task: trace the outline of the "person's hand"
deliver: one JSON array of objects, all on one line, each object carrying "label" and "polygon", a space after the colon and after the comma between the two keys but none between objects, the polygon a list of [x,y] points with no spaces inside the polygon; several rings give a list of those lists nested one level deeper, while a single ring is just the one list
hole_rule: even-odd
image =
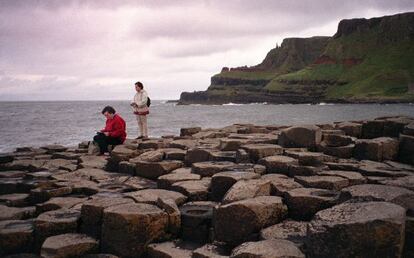
[{"label": "person's hand", "polygon": [[109,132],[104,132],[105,136],[109,136]]}]

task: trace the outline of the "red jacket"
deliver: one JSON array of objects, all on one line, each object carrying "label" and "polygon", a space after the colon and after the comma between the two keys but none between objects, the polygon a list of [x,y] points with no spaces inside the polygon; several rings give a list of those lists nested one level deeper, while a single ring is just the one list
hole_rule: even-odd
[{"label": "red jacket", "polygon": [[102,130],[100,131],[104,132],[108,132],[110,137],[119,138],[121,138],[122,143],[125,141],[126,137],[126,124],[122,117],[117,114],[116,113],[112,119],[107,119],[105,128]]}]

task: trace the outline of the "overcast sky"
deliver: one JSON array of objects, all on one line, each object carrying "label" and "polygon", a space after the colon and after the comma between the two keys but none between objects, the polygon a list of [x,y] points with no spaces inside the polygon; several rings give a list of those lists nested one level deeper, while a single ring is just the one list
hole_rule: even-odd
[{"label": "overcast sky", "polygon": [[177,99],[182,91],[206,90],[210,83],[210,77],[220,71],[223,66],[233,67],[260,63],[268,51],[287,37],[332,36],[336,31],[338,22],[342,19],[363,17],[368,18],[410,11],[414,11],[414,0],[377,1],[333,0],[271,0],[163,1],[159,0],[137,1],[99,0],[94,1],[46,0],[0,0],[0,100],[59,100],[130,99],[134,93],[134,81],[141,80],[153,99]]}]

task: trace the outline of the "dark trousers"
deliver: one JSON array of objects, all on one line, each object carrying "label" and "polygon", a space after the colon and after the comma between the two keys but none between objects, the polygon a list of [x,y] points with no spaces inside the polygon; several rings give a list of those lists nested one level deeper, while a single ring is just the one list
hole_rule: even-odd
[{"label": "dark trousers", "polygon": [[122,143],[121,138],[116,138],[108,136],[102,133],[98,133],[93,139],[98,145],[100,149],[100,153],[102,154],[106,152],[108,152],[108,145],[118,145]]}]

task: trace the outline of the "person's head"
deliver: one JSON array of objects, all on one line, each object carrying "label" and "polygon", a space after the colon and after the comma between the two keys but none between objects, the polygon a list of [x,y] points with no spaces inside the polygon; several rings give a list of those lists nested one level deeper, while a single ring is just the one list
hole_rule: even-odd
[{"label": "person's head", "polygon": [[114,108],[111,106],[107,106],[102,110],[102,114],[108,119],[112,119],[114,116],[116,112]]},{"label": "person's head", "polygon": [[143,90],[144,87],[142,83],[138,81],[138,82],[135,83],[135,88],[137,92],[141,92],[139,91]]}]

